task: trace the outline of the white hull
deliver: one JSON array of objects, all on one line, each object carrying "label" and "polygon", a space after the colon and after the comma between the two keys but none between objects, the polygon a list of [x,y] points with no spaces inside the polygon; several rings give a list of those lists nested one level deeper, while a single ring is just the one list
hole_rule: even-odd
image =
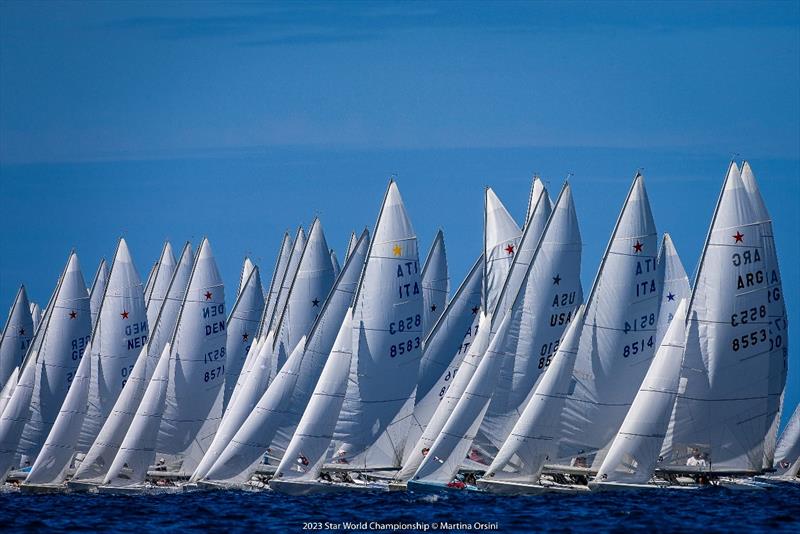
[{"label": "white hull", "polygon": [[105,485],[97,487],[97,493],[115,495],[130,495],[153,494],[177,493],[183,490],[178,486],[156,486],[148,484],[135,484],[137,485],[125,486],[109,486]]},{"label": "white hull", "polygon": [[19,486],[21,492],[25,493],[40,494],[44,494],[61,493],[67,490],[67,486],[60,484],[56,485],[46,484],[28,484],[24,483]]},{"label": "white hull", "polygon": [[534,484],[519,482],[483,479],[477,482],[478,487],[484,491],[495,494],[509,495],[528,494],[559,493],[567,493],[571,494],[586,493],[590,491],[589,487],[584,485],[546,483],[542,484]]},{"label": "white hull", "polygon": [[81,481],[69,480],[66,484],[68,489],[72,491],[83,492],[81,491],[96,492],[98,487],[103,481],[89,481],[91,480]]},{"label": "white hull", "polygon": [[589,485],[590,490],[595,492],[618,491],[636,491],[659,490],[697,490],[706,488],[711,486],[703,486],[695,484],[687,485],[674,485],[666,483],[647,483],[641,484],[614,482],[590,482]]},{"label": "white hull", "polygon": [[321,493],[337,493],[353,491],[388,491],[388,484],[364,483],[348,483],[319,481],[288,481],[272,479],[269,483],[269,488],[275,491],[291,495],[305,495]]}]

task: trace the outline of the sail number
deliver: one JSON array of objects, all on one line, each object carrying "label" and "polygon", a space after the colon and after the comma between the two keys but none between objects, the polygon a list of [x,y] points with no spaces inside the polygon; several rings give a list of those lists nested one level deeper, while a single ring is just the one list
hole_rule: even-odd
[{"label": "sail number", "polygon": [[204,355],[204,363],[210,363],[215,362],[221,360],[225,358],[225,352],[226,350],[224,346],[219,349],[212,350]]},{"label": "sail number", "polygon": [[221,378],[224,374],[224,364],[215,368],[205,372],[204,377],[204,381],[207,382],[215,380],[217,378]]},{"label": "sail number", "polygon": [[[457,372],[458,368],[449,371],[445,376],[443,381],[448,382],[452,379],[454,379]],[[447,390],[448,386],[446,385],[441,388],[439,395],[440,399],[443,397]]]},{"label": "sail number", "polygon": [[421,327],[421,316],[422,315],[418,314],[414,316],[410,316],[405,319],[390,323],[389,328],[389,333],[392,335],[399,332],[401,333],[405,331],[410,330],[414,327]]},{"label": "sail number", "polygon": [[732,347],[733,351],[737,351],[765,342],[768,338],[766,329],[762,328],[762,329],[737,337],[732,340]]},{"label": "sail number", "polygon": [[760,318],[765,318],[767,314],[766,305],[762,305],[750,308],[731,315],[731,326],[735,327],[740,325],[747,324],[751,321],[754,321]]},{"label": "sail number", "polygon": [[640,351],[644,351],[646,347],[652,348],[654,344],[653,336],[650,336],[648,340],[646,341],[643,339],[624,346],[623,351],[623,357],[627,358],[633,355],[634,356],[640,352]]},{"label": "sail number", "polygon": [[389,349],[389,354],[391,358],[394,358],[405,353],[409,353],[413,350],[420,347],[421,340],[419,336],[414,338],[407,341],[396,344],[391,345]]},{"label": "sail number", "polygon": [[556,340],[556,341],[548,343],[543,344],[540,351],[540,358],[538,364],[538,369],[542,369],[548,367],[551,362],[553,354],[557,351],[560,341],[561,340]]},{"label": "sail number", "polygon": [[656,321],[656,317],[655,313],[651,313],[648,315],[644,315],[631,321],[625,321],[624,332],[627,333],[631,331],[645,330],[649,326],[654,326]]}]

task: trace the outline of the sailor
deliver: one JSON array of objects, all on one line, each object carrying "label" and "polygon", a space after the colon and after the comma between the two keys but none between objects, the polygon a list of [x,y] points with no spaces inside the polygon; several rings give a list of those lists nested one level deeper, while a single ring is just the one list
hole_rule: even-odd
[{"label": "sailor", "polygon": [[166,462],[165,458],[161,457],[158,461],[155,467],[156,472],[157,471],[166,471],[167,469]]},{"label": "sailor", "polygon": [[687,460],[686,465],[690,467],[696,467],[703,468],[708,466],[707,462],[704,456],[700,452],[699,448],[693,448],[692,455]]}]

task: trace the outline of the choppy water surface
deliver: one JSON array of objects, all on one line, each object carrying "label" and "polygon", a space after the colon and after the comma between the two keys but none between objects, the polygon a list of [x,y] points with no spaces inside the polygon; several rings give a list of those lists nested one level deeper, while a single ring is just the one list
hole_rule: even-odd
[{"label": "choppy water surface", "polygon": [[119,532],[181,531],[188,530],[243,532],[275,531],[288,532],[310,531],[339,526],[338,532],[364,531],[394,524],[416,524],[431,531],[475,531],[477,527],[504,532],[522,532],[539,531],[562,532],[647,530],[651,531],[738,532],[800,532],[800,486],[784,486],[762,491],[735,491],[719,489],[697,492],[654,491],[643,493],[609,493],[568,496],[555,495],[503,497],[474,493],[425,494],[403,493],[342,494],[293,497],[267,492],[216,491],[163,495],[120,496],[76,494],[50,495],[29,495],[17,493],[0,493],[0,530],[61,532],[68,531]]}]

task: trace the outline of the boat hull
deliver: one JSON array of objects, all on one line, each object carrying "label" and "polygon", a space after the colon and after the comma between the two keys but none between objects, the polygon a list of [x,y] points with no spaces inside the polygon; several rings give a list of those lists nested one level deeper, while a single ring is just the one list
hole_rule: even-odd
[{"label": "boat hull", "polygon": [[586,493],[590,491],[589,486],[579,485],[553,484],[532,484],[517,482],[497,480],[490,480],[482,479],[476,484],[484,491],[495,494],[510,495],[533,495],[547,493],[567,493],[571,494]]},{"label": "boat hull", "polygon": [[634,491],[663,490],[698,490],[703,489],[708,486],[695,485],[679,485],[648,483],[641,484],[614,482],[589,482],[589,489],[594,492]]},{"label": "boat hull", "polygon": [[19,486],[21,493],[42,494],[51,494],[64,492],[67,488],[65,485],[57,484],[59,485],[47,484],[28,484],[24,483]]},{"label": "boat hull", "polygon": [[67,482],[67,488],[72,491],[81,492],[94,492],[101,483],[100,481],[79,481],[71,480]]},{"label": "boat hull", "polygon": [[380,491],[388,491],[388,485],[384,484],[363,483],[338,483],[323,481],[289,481],[272,479],[269,483],[269,489],[291,495],[302,495],[332,493],[339,493],[355,491],[363,492]]},{"label": "boat hull", "polygon": [[431,493],[448,492],[463,492],[465,491],[480,492],[484,491],[480,488],[475,486],[468,485],[461,488],[454,487],[439,483],[420,481],[412,481],[407,482],[407,490],[411,491]]}]

